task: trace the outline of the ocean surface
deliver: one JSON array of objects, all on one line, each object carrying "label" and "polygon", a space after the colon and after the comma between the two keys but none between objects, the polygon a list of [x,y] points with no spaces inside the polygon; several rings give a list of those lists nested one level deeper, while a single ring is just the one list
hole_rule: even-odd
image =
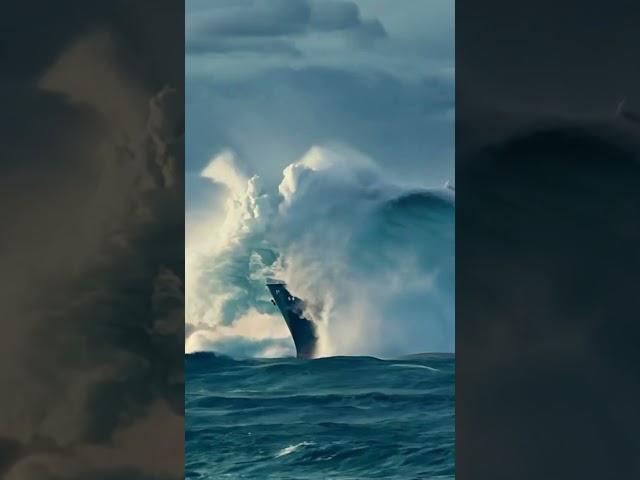
[{"label": "ocean surface", "polygon": [[281,480],[346,479],[451,479],[455,477],[454,460],[454,355],[438,354],[423,354],[391,360],[382,360],[370,357],[332,357],[313,360],[299,360],[294,358],[237,360],[209,353],[186,355],[186,479],[276,479]]}]

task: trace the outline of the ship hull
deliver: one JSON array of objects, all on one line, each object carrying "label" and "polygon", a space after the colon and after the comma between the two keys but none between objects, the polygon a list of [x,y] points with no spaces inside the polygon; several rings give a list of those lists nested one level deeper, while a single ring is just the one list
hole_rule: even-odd
[{"label": "ship hull", "polygon": [[314,358],[317,352],[318,337],[316,327],[313,321],[308,319],[304,315],[304,302],[300,299],[292,295],[287,289],[285,284],[280,282],[266,283],[273,298],[273,302],[279,309],[292,336],[296,349],[296,357],[306,359]]}]

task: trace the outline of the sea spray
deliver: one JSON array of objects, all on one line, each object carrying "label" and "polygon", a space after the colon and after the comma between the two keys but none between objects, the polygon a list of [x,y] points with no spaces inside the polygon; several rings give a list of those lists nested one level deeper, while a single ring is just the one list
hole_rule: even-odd
[{"label": "sea spray", "polygon": [[193,288],[187,290],[188,351],[210,349],[237,356],[274,356],[294,354],[293,346],[279,313],[271,304],[264,284],[267,277],[277,277],[287,282],[292,293],[306,301],[309,316],[317,322],[321,340],[320,355],[394,355],[419,351],[453,351],[454,311],[454,210],[453,193],[447,189],[411,189],[389,183],[375,162],[345,147],[312,147],[300,160],[286,167],[277,192],[264,192],[259,179],[239,172],[232,152],[221,152],[204,171],[203,175],[228,188],[228,199],[224,221],[210,232],[211,241],[192,255],[186,276],[193,278]]}]

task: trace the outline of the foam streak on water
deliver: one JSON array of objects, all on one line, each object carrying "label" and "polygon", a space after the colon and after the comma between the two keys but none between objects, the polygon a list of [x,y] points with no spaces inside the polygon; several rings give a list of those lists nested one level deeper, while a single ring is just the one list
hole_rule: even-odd
[{"label": "foam streak on water", "polygon": [[335,479],[454,479],[454,355],[425,355],[393,360],[381,360],[369,357],[333,357],[308,361],[293,359],[247,360],[238,361],[209,354],[192,354],[186,358],[186,479],[276,479],[280,480]]}]

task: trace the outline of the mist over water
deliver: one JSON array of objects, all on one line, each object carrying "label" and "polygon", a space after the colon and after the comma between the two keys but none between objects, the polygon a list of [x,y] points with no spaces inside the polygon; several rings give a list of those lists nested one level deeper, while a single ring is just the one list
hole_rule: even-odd
[{"label": "mist over water", "polygon": [[223,219],[209,219],[210,225],[187,232],[187,351],[212,350],[236,357],[277,357],[295,354],[293,343],[279,313],[271,303],[265,284],[266,277],[274,277],[286,281],[292,293],[306,301],[308,314],[318,325],[320,336],[320,355],[359,355],[392,356],[424,351],[452,352],[454,347],[454,193],[448,189],[399,186],[386,181],[386,172],[364,155],[344,147],[312,147],[302,158],[286,167],[277,191],[265,191],[258,177],[249,177],[238,170],[233,152],[225,151],[213,159],[201,175],[227,187],[228,197]]}]

